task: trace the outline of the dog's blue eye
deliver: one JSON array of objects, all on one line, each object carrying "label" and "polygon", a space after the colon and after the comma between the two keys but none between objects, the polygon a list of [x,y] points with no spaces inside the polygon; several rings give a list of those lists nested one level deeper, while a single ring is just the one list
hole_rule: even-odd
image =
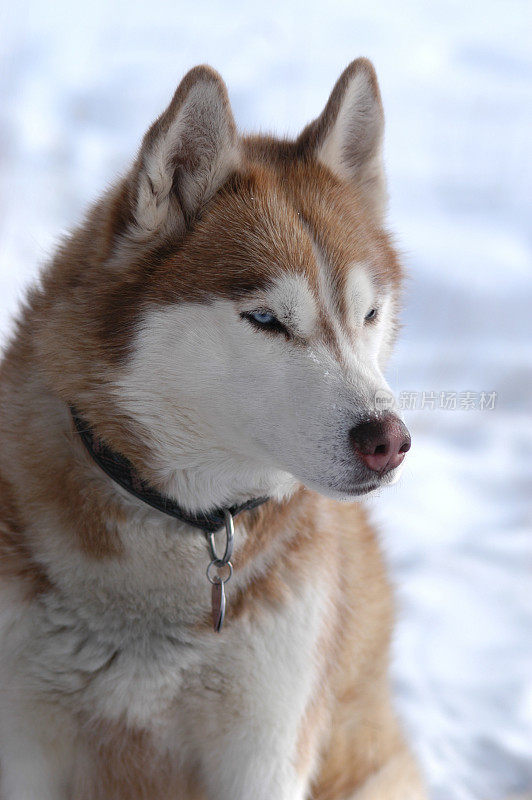
[{"label": "dog's blue eye", "polygon": [[275,321],[276,319],[272,313],[267,311],[260,311],[256,311],[250,312],[249,316],[258,323],[262,325],[268,325]]},{"label": "dog's blue eye", "polygon": [[369,322],[374,320],[376,318],[377,314],[377,309],[373,308],[366,315],[364,319],[365,322]]},{"label": "dog's blue eye", "polygon": [[266,331],[285,334],[287,336],[289,335],[288,331],[284,325],[269,311],[263,309],[260,309],[249,312],[245,312],[240,315],[252,324],[257,328]]}]

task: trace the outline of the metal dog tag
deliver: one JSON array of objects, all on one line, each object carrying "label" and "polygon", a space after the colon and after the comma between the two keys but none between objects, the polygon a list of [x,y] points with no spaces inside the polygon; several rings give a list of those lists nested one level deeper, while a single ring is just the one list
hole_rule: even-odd
[{"label": "metal dog tag", "polygon": [[222,628],[225,616],[226,602],[226,597],[224,585],[222,581],[212,582],[212,589],[211,593],[212,603],[212,619],[214,632],[220,632]]},{"label": "metal dog tag", "polygon": [[234,526],[231,512],[226,509],[224,513],[226,540],[224,554],[220,558],[216,551],[214,532],[207,533],[207,541],[212,559],[207,568],[206,575],[212,586],[211,591],[211,607],[213,628],[214,632],[220,632],[224,621],[226,609],[226,602],[225,583],[233,576],[233,567],[230,560],[233,552]]}]

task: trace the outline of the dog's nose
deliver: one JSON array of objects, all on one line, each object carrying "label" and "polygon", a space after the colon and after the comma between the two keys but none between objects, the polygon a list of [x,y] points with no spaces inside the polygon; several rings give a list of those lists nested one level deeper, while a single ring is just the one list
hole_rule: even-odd
[{"label": "dog's nose", "polygon": [[408,430],[402,421],[393,413],[388,413],[360,423],[350,431],[350,438],[356,452],[370,470],[384,474],[400,465],[411,445],[411,438]]}]

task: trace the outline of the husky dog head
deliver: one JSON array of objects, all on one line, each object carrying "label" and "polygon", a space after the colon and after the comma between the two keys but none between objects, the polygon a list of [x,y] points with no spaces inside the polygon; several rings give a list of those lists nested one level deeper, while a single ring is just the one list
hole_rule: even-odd
[{"label": "husky dog head", "polygon": [[[197,67],[185,76],[165,113],[149,128],[131,172],[96,205],[84,226],[65,244],[47,281],[48,289],[48,360],[61,339],[62,364],[54,379],[62,394],[85,414],[92,425],[136,463],[145,478],[195,512],[261,495],[284,496],[299,482],[333,497],[350,498],[394,480],[410,440],[405,427],[391,411],[382,411],[375,399],[391,397],[382,372],[394,338],[400,270],[395,252],[382,226],[386,194],[381,159],[383,112],[374,68],[365,58],[354,61],[340,77],[322,114],[293,141],[264,137],[238,137],[222,78],[208,67]],[[62,296],[50,299],[60,278]]]}]

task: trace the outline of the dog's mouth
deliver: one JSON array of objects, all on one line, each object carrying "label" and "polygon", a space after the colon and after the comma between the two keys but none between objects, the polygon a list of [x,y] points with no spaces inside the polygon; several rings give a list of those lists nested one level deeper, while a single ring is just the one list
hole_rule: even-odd
[{"label": "dog's mouth", "polygon": [[368,494],[385,485],[381,480],[374,480],[358,484],[343,487],[335,487],[334,491],[343,496],[350,498],[357,498]]},{"label": "dog's mouth", "polygon": [[332,499],[344,501],[349,501],[368,494],[386,485],[387,483],[377,477],[371,480],[365,480],[357,482],[345,482],[331,483],[312,481],[306,480],[302,481],[308,488]]},{"label": "dog's mouth", "polygon": [[376,480],[361,485],[356,487],[352,493],[356,496],[362,496],[371,492],[381,487],[384,484],[380,481]]},{"label": "dog's mouth", "polygon": [[396,482],[400,475],[401,471],[400,464],[398,467],[383,473],[376,473],[361,476],[357,479],[353,478],[351,481],[349,478],[335,482],[305,482],[310,488],[323,494],[333,498],[345,500],[354,499],[369,494],[374,491],[388,486]]},{"label": "dog's mouth", "polygon": [[402,469],[401,470],[402,465],[400,464],[395,468],[382,473],[378,473],[373,475],[369,478],[353,485],[347,489],[347,492],[352,494],[355,496],[361,496],[369,493],[377,489],[386,487],[394,484],[399,479]]}]

